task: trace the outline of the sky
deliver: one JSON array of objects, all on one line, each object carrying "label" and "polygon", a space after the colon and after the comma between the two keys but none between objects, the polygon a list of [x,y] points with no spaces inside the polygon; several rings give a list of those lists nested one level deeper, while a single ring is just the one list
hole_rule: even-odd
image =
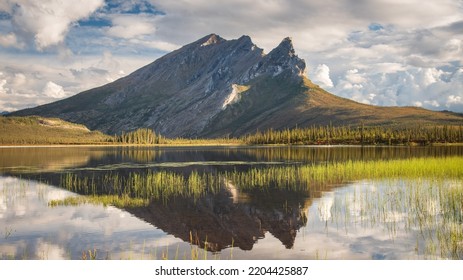
[{"label": "sky", "polygon": [[385,106],[417,106],[435,110],[463,111],[463,0],[252,0],[211,1],[207,0],[83,0],[78,2],[69,0],[1,0],[0,5],[0,111],[11,111],[57,101],[88,89],[106,84],[130,73],[169,52],[214,32],[226,39],[235,39],[248,34],[255,44],[268,53],[285,37],[291,37],[297,54],[306,61],[308,78],[330,92],[363,103]]}]

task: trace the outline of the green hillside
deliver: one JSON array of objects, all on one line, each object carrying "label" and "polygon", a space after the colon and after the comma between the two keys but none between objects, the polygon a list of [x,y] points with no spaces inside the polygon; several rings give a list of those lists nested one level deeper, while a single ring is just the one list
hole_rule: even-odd
[{"label": "green hillside", "polygon": [[47,118],[35,116],[25,117],[4,117],[0,116],[0,145],[5,145],[32,144],[36,145],[45,144],[94,144],[111,142],[113,138],[98,131],[90,131],[86,126],[71,123],[55,118]]}]

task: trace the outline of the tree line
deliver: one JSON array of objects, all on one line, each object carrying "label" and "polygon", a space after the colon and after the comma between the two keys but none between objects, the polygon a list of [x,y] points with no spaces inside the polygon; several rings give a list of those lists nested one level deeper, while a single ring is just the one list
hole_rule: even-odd
[{"label": "tree line", "polygon": [[246,144],[291,144],[316,145],[349,144],[372,145],[380,144],[389,145],[397,145],[412,144],[427,145],[435,143],[463,143],[463,129],[462,125],[456,126],[445,125],[441,126],[421,126],[396,128],[375,126],[337,126],[327,125],[329,126],[313,126],[305,128],[300,128],[277,130],[270,129],[266,131],[248,135],[241,137]]},{"label": "tree line", "polygon": [[136,130],[129,132],[122,132],[121,135],[117,135],[114,137],[116,142],[127,144],[166,144],[168,140],[159,134],[156,134],[154,130],[147,128],[140,128]]},{"label": "tree line", "polygon": [[[428,145],[438,143],[463,143],[463,125],[456,126],[448,125],[438,126],[392,127],[370,126],[336,126],[328,125],[326,126],[314,126],[303,128],[299,128],[279,130],[270,129],[262,132],[258,131],[253,134],[249,134],[233,140],[234,143],[239,143],[252,145],[269,144],[304,145],[338,145],[342,144],[361,145],[409,145],[413,144],[424,145]],[[115,142],[127,144],[179,144],[193,140],[189,139],[172,139],[164,137],[153,130],[148,128],[141,128],[134,131],[115,136]],[[227,139],[196,139],[193,144],[197,142],[203,144],[220,142],[226,143]]]}]

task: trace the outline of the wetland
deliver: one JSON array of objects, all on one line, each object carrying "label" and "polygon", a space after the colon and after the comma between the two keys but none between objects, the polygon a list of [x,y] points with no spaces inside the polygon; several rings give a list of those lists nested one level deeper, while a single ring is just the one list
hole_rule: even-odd
[{"label": "wetland", "polygon": [[264,146],[174,147],[0,147],[0,259],[459,259],[463,258],[463,146]]}]

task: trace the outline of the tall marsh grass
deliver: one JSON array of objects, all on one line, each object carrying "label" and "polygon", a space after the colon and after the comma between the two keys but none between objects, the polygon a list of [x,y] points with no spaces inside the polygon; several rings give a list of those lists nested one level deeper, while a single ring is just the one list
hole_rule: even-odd
[{"label": "tall marsh grass", "polygon": [[149,204],[150,199],[163,200],[166,204],[169,198],[180,196],[198,198],[207,193],[213,193],[220,189],[220,183],[215,174],[193,172],[186,176],[172,172],[164,171],[155,172],[148,169],[145,173],[137,172],[132,172],[125,176],[110,172],[99,176],[94,174],[90,177],[71,173],[67,173],[62,176],[60,186],[70,191],[78,193],[88,197],[69,197],[64,200],[55,200],[50,202],[50,206],[65,205],[73,205],[83,203],[110,204],[119,207],[141,206]]},{"label": "tall marsh grass", "polygon": [[62,174],[60,186],[68,190],[84,195],[97,196],[103,198],[111,205],[111,199],[116,201],[115,197],[121,197],[120,202],[125,201],[130,204],[130,198],[142,199],[136,203],[145,204],[152,199],[161,200],[167,203],[170,198],[180,196],[197,199],[209,193],[217,193],[223,186],[224,182],[231,182],[242,191],[271,188],[283,189],[298,192],[309,193],[324,190],[328,186],[360,180],[371,179],[377,180],[384,179],[412,179],[427,178],[435,180],[449,178],[463,180],[463,157],[447,157],[443,158],[417,158],[393,160],[361,161],[350,161],[308,165],[274,166],[263,168],[252,168],[246,171],[205,172],[201,173],[194,171],[187,175],[180,174],[170,171],[154,171],[150,170],[131,172],[127,175],[122,175],[117,172],[99,173],[94,173],[90,176],[84,176],[73,173]]},{"label": "tall marsh grass", "polygon": [[366,179],[405,178],[454,178],[463,179],[463,157],[449,157],[447,158],[415,158],[403,160],[355,161],[337,162],[331,163],[296,166],[271,167],[262,169],[254,168],[248,171],[242,172],[226,172],[224,176],[229,180],[235,183],[243,189],[250,188],[272,186],[294,190],[312,190],[318,186],[333,185],[354,181]]},{"label": "tall marsh grass", "polygon": [[[424,179],[388,179],[380,181],[367,181],[363,184],[354,184],[350,191],[340,192],[333,198],[333,203],[329,209],[330,215],[329,223],[333,223],[349,232],[357,227],[367,228],[384,228],[392,240],[403,237],[405,233],[415,236],[416,241],[415,250],[417,255],[424,258],[463,259],[463,185],[461,180],[452,178],[447,179],[443,178],[435,179],[426,178]],[[320,211],[326,210],[319,204]]]}]

